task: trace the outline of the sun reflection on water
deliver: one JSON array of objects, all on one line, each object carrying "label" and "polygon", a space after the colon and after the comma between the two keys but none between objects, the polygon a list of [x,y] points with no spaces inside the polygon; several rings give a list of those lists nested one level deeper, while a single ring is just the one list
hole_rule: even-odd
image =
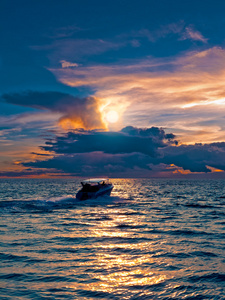
[{"label": "sun reflection on water", "polygon": [[126,289],[132,290],[134,288],[140,288],[145,295],[150,293],[149,288],[164,282],[173,275],[169,272],[152,270],[151,265],[157,264],[156,260],[160,264],[161,258],[157,258],[157,254],[159,250],[160,244],[154,240],[150,241],[138,242],[137,233],[139,238],[146,235],[143,228],[143,233],[136,231],[143,226],[145,215],[133,215],[131,211],[124,211],[120,209],[104,209],[104,213],[98,208],[94,208],[93,213],[97,211],[99,216],[99,221],[93,220],[93,222],[89,222],[88,230],[82,233],[74,232],[75,236],[86,238],[95,238],[95,245],[85,245],[85,255],[82,248],[78,252],[82,253],[82,260],[79,253],[76,260],[78,264],[74,271],[76,275],[79,268],[79,273],[85,274],[84,279],[80,278],[76,283],[71,283],[70,288],[77,290],[86,290],[98,292],[111,293],[116,290],[121,296]]}]

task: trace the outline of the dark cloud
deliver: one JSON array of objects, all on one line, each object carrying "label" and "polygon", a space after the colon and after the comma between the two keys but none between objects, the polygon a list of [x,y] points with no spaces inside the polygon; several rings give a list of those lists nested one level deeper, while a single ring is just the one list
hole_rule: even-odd
[{"label": "dark cloud", "polygon": [[101,118],[101,114],[99,110],[99,102],[98,98],[90,96],[91,97],[80,98],[67,94],[59,92],[41,92],[27,91],[29,92],[10,94],[4,94],[2,97],[7,103],[44,110],[52,111],[54,113],[59,113],[62,115],[58,122],[65,128],[78,128],[93,129],[98,128],[104,129],[105,125]]},{"label": "dark cloud", "polygon": [[223,142],[221,143],[204,144],[186,145],[181,145],[178,147],[168,147],[163,150],[164,158],[163,156],[162,162],[168,164],[173,164],[177,166],[181,167],[185,170],[189,170],[192,172],[210,172],[211,170],[206,166],[208,166],[225,171],[225,143]]},{"label": "dark cloud", "polygon": [[134,169],[136,172],[145,170],[148,171],[152,169],[148,165],[148,156],[139,153],[121,154],[108,154],[101,152],[93,152],[91,153],[80,153],[72,155],[67,154],[56,156],[48,160],[44,161],[38,161],[34,162],[24,163],[24,166],[28,166],[33,168],[37,168],[46,169],[48,173],[50,169],[51,172],[59,172],[66,173],[70,175],[83,176],[118,176],[118,174],[126,174],[130,173],[132,177],[134,173]]},{"label": "dark cloud", "polygon": [[44,161],[39,161],[24,163],[26,167],[51,169],[51,171],[54,169],[68,174],[92,176],[108,174],[126,174],[141,173],[151,170],[150,164],[154,164],[162,154],[160,150],[169,145],[171,140],[175,137],[173,134],[167,135],[163,129],[154,127],[143,129],[130,126],[124,128],[119,132],[86,131],[81,129],[74,132],[70,132],[62,136],[58,136],[54,139],[46,141],[46,145],[40,148],[46,151],[50,151],[54,157]]},{"label": "dark cloud", "polygon": [[[45,151],[49,151],[53,152],[57,154],[66,154],[83,153],[100,151],[106,153],[112,154],[133,153],[135,152],[145,154],[152,157],[155,157],[159,155],[159,148],[165,147],[168,142],[166,141],[167,137],[163,129],[161,129],[154,127],[146,129],[140,129],[130,126],[123,128],[120,132],[103,132],[78,130],[75,132],[69,132],[64,136],[58,137],[54,140],[46,142],[47,145],[42,147]],[[172,138],[170,135],[170,139]]]},{"label": "dark cloud", "polygon": [[162,140],[167,140],[173,143],[177,144],[179,143],[175,140],[174,140],[176,136],[172,133],[166,134],[164,130],[161,128],[156,127],[146,128],[139,128],[131,126],[127,126],[120,131],[127,134],[128,134],[132,136],[149,137],[156,141],[159,140],[164,141]]},{"label": "dark cloud", "polygon": [[173,134],[166,134],[163,129],[155,127],[145,129],[129,126],[124,128],[119,132],[103,132],[80,130],[76,130],[76,132],[70,132],[63,136],[59,136],[54,139],[46,141],[46,145],[41,148],[52,153],[52,157],[47,160],[24,163],[23,166],[40,169],[46,169],[46,172],[63,172],[61,173],[81,176],[94,176],[99,175],[137,177],[151,175],[162,172],[172,172],[177,170],[177,168],[197,173],[208,173],[218,170],[225,170],[225,143],[221,143],[186,145],[182,145],[178,146],[171,143],[175,137]]}]

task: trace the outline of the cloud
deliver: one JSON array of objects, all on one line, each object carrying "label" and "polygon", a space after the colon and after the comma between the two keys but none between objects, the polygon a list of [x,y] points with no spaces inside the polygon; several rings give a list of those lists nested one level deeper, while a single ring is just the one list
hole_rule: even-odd
[{"label": "cloud", "polygon": [[114,41],[103,39],[76,39],[69,38],[65,39],[59,39],[55,40],[49,44],[40,46],[32,46],[31,48],[38,51],[45,51],[48,53],[48,57],[52,65],[57,65],[62,59],[68,61],[73,61],[75,60],[80,62],[85,58],[89,56],[95,55],[99,55],[111,50],[117,50],[127,45],[127,41],[120,40]]},{"label": "cloud", "polygon": [[158,148],[164,147],[176,137],[172,134],[166,134],[163,129],[156,128],[154,127],[146,129],[139,129],[132,126],[129,126],[118,132],[102,132],[78,130],[75,132],[70,132],[62,137],[57,137],[56,140],[48,141],[46,146],[41,147],[43,150],[53,152],[57,154],[68,154],[92,152],[102,152],[112,154],[119,154],[136,152],[145,154],[153,157],[159,155]]},{"label": "cloud", "polygon": [[[46,52],[48,58],[51,66],[56,66],[63,61],[68,62],[76,60],[80,63],[86,63],[87,57],[94,57],[94,62],[99,55],[103,56],[107,52],[123,50],[128,47],[137,48],[141,47],[146,41],[150,43],[155,43],[162,39],[169,37],[174,36],[174,41],[180,43],[184,40],[200,41],[206,44],[207,40],[200,32],[195,29],[193,25],[185,25],[185,22],[183,20],[176,22],[160,26],[156,29],[150,29],[146,27],[128,32],[123,32],[113,37],[109,38],[102,37],[101,35],[94,39],[88,29],[83,29],[76,26],[69,26],[56,29],[54,35],[48,35],[51,39],[49,43],[44,45],[34,45],[30,47],[34,50]],[[75,33],[80,32],[81,31],[86,31],[87,38],[75,38]],[[67,63],[63,63],[63,65],[67,65]],[[112,59],[110,54],[110,60]]]},{"label": "cloud", "polygon": [[168,176],[197,173],[196,174],[225,172],[225,142],[221,143],[186,145],[181,145],[177,146],[174,142],[174,134],[166,134],[164,130],[156,127],[148,128],[136,128],[131,125],[118,132],[101,132],[80,130],[68,133],[63,136],[59,136],[52,140],[47,140],[46,145],[40,148],[51,153],[52,157],[46,160],[29,162],[23,163],[23,166],[41,170],[46,169],[46,172],[62,172],[63,174],[79,176],[94,176],[99,175],[136,177],[155,176]]},{"label": "cloud", "polygon": [[118,176],[121,174],[130,174],[129,178],[135,174],[134,170],[143,172],[143,170],[148,171],[151,169],[147,164],[148,160],[148,156],[141,154],[137,153],[121,154],[111,154],[99,152],[93,152],[91,153],[79,153],[72,155],[62,155],[56,156],[48,160],[44,161],[40,161],[25,163],[22,165],[29,167],[37,169],[41,168],[46,170],[45,173],[52,172],[61,172],[61,174],[64,174],[76,176],[114,176]]},{"label": "cloud", "polygon": [[80,66],[76,63],[72,63],[65,60],[61,60],[60,63],[62,64],[62,68],[76,67]]},{"label": "cloud", "polygon": [[145,39],[152,43],[156,43],[159,39],[161,39],[173,36],[176,38],[177,36],[178,41],[189,40],[196,41],[200,41],[204,43],[207,43],[208,39],[204,38],[204,37],[200,32],[195,29],[193,25],[186,25],[184,21],[180,20],[179,22],[175,22],[164,25],[161,25],[158,29],[150,30],[147,28],[143,28],[138,30],[134,30],[129,33],[123,34],[117,37],[123,38],[127,38],[129,40],[130,37],[136,39],[140,40]]},{"label": "cloud", "polygon": [[[159,127],[164,126],[175,133],[184,142],[205,142],[222,141],[224,134],[224,121],[225,89],[224,85],[225,67],[225,49],[218,47],[214,47],[203,51],[192,51],[178,57],[155,59],[150,57],[147,59],[120,62],[119,64],[103,65],[81,66],[75,69],[50,69],[61,82],[67,85],[75,87],[86,86],[93,88],[96,91],[95,96],[106,101],[109,109],[112,108],[121,112],[124,126],[131,124],[141,127],[154,125]],[[211,126],[212,122],[216,123],[214,127]],[[203,131],[207,134],[202,135]]]},{"label": "cloud", "polygon": [[76,128],[95,129],[99,128],[103,129],[107,127],[106,126],[102,119],[100,111],[100,106],[101,104],[99,99],[95,97],[90,96],[85,98],[80,98],[67,94],[59,92],[38,92],[30,91],[25,93],[15,94],[4,94],[2,97],[7,103],[44,110],[50,111],[55,114],[59,115],[60,113],[59,123],[62,127],[66,129],[71,128]]},{"label": "cloud", "polygon": [[51,38],[54,39],[60,39],[72,37],[75,34],[82,31],[86,31],[87,29],[82,28],[75,25],[69,25],[71,26],[62,27],[51,29],[50,33],[48,34],[47,32],[46,36]]},{"label": "cloud", "polygon": [[193,26],[187,26],[186,28],[185,26],[185,31],[183,32],[182,37],[181,39],[183,40],[190,39],[196,41],[200,41],[204,43],[207,43],[208,39],[205,38],[199,31],[195,30]]},{"label": "cloud", "polygon": [[56,127],[57,120],[61,117],[61,113],[55,113],[54,116],[51,112],[47,111],[37,111],[39,112],[24,113],[6,116],[1,116],[0,119],[0,125],[1,127],[10,126],[20,126],[24,129],[32,126],[32,128],[37,128],[35,127],[46,129],[50,129],[50,127]]},{"label": "cloud", "polygon": [[136,128],[131,125],[118,132],[110,132],[78,130],[68,133],[63,136],[57,136],[55,139],[47,141],[45,146],[40,148],[52,154],[54,157],[44,161],[35,161],[22,164],[27,167],[36,168],[44,168],[61,172],[76,175],[88,174],[90,176],[109,174],[129,174],[129,172],[140,172],[144,170],[146,172],[151,170],[149,163],[151,162],[150,158],[154,159],[161,155],[160,150],[173,142],[175,136],[172,134],[166,134],[163,129],[153,127],[151,128]]},{"label": "cloud", "polygon": [[173,164],[177,166],[181,167],[185,170],[189,170],[192,172],[210,172],[213,170],[209,167],[225,171],[225,143],[223,142],[221,143],[202,144],[188,145],[181,145],[177,147],[167,147],[163,152],[164,156],[162,162],[166,164]]},{"label": "cloud", "polygon": [[149,29],[144,29],[137,32],[140,35],[138,36],[142,36],[148,38],[148,40],[152,42],[156,42],[158,39],[165,38],[169,35],[181,35],[184,29],[184,23],[183,21],[179,21],[181,22],[172,23],[165,25],[159,26],[161,27],[156,30],[152,31],[147,30]]}]

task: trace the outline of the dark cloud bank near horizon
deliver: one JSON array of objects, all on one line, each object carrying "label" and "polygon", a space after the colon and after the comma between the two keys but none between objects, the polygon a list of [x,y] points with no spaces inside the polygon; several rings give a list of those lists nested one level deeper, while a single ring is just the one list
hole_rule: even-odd
[{"label": "dark cloud bank near horizon", "polygon": [[63,136],[58,136],[51,140],[46,141],[45,146],[39,147],[43,150],[48,151],[54,156],[46,160],[30,162],[22,164],[26,167],[39,170],[44,168],[48,174],[55,171],[61,173],[74,176],[99,176],[107,175],[113,177],[120,175],[133,177],[148,176],[150,171],[170,172],[179,167],[192,172],[209,173],[213,171],[209,167],[225,171],[225,142],[208,144],[182,145],[178,145],[173,133],[166,134],[164,130],[156,127],[146,128],[137,128],[129,125],[118,132],[77,130],[73,132],[69,132]]}]

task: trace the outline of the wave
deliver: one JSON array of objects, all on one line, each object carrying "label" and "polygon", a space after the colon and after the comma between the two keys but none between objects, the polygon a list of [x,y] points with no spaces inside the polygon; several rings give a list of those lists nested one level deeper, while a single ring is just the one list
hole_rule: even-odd
[{"label": "wave", "polygon": [[187,207],[198,208],[208,208],[212,209],[213,208],[217,208],[217,206],[215,206],[204,204],[192,203],[188,203],[183,205]]},{"label": "wave", "polygon": [[95,199],[88,199],[84,201],[78,200],[75,196],[71,195],[65,195],[58,197],[53,197],[46,199],[24,200],[8,200],[0,202],[0,210],[2,214],[6,210],[9,212],[18,213],[26,211],[35,213],[36,212],[49,212],[56,209],[67,209],[72,208],[78,206],[93,206],[100,205],[98,206],[113,205],[117,205],[117,206],[125,204],[125,199],[119,197],[103,196],[99,197]]},{"label": "wave", "polygon": [[27,257],[29,256],[16,255],[12,254],[0,253],[1,260],[6,262],[7,261],[15,262],[19,261],[28,262],[36,263],[37,262],[41,262],[45,261],[45,260],[37,258]]},{"label": "wave", "polygon": [[193,282],[203,282],[207,281],[218,282],[225,282],[225,274],[223,273],[210,273],[212,274],[207,274],[199,276],[197,275],[191,276],[187,278],[188,281]]}]

